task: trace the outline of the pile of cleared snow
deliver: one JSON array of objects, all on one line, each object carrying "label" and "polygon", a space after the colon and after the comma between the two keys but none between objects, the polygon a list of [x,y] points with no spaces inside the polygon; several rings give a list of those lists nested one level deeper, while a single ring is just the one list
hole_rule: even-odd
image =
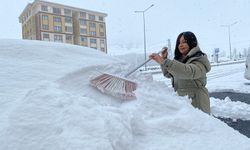
[{"label": "pile of cleared snow", "polygon": [[90,49],[81,47],[68,45],[34,41],[24,41],[0,40],[0,59],[4,60],[0,65],[2,72],[0,81],[4,84],[0,88],[6,92],[0,96],[4,99],[5,105],[0,106],[1,113],[0,116],[0,149],[11,150],[25,149],[26,150],[40,150],[44,149],[49,150],[62,149],[73,150],[78,149],[105,150],[109,149],[120,150],[131,150],[152,149],[165,150],[180,149],[191,150],[195,149],[206,150],[236,149],[241,150],[246,150],[250,149],[250,140],[217,119],[202,112],[192,107],[187,97],[179,97],[169,88],[162,82],[153,81],[151,76],[147,76],[136,73],[132,76],[138,82],[139,86],[136,92],[137,100],[131,101],[122,101],[102,94],[89,85],[89,79],[96,70],[103,70],[113,73],[119,73],[129,70],[130,66],[118,64],[117,60]]},{"label": "pile of cleared snow", "polygon": [[218,99],[212,97],[210,98],[211,102],[211,109],[213,113],[213,115],[219,117],[235,119],[248,120],[250,119],[250,109],[249,104],[244,103],[239,101],[233,101],[228,97],[227,96],[224,100]]}]

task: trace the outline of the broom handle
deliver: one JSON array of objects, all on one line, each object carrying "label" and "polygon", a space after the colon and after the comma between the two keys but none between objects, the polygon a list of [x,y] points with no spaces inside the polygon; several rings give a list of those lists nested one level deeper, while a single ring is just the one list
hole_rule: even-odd
[{"label": "broom handle", "polygon": [[[149,59],[144,62],[132,70],[126,74],[125,73],[124,77],[128,77],[130,75],[134,72],[145,64],[152,60],[150,57]],[[164,49],[160,51],[156,54],[160,54]]]}]

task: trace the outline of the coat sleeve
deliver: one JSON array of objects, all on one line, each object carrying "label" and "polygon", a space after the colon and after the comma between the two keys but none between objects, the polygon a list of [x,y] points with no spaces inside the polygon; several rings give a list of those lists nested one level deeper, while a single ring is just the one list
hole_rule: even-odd
[{"label": "coat sleeve", "polygon": [[164,76],[168,78],[172,78],[172,76],[168,71],[168,70],[164,68],[164,65],[161,65],[161,69]]},{"label": "coat sleeve", "polygon": [[162,65],[162,70],[163,68],[164,72],[167,72],[171,74],[175,77],[181,79],[197,79],[202,77],[205,76],[207,71],[206,70],[205,66],[200,62],[195,60],[190,63],[186,64],[179,62],[175,60],[166,59]]}]

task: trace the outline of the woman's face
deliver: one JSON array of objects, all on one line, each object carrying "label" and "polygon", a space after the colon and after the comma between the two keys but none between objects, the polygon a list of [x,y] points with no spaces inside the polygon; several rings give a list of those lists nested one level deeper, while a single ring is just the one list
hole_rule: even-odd
[{"label": "woman's face", "polygon": [[180,52],[183,56],[186,56],[189,51],[189,46],[186,40],[185,41],[183,34],[180,39],[178,47]]}]

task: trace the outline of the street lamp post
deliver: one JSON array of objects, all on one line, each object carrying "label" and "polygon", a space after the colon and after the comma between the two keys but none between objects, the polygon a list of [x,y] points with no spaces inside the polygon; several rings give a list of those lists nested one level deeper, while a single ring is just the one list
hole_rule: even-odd
[{"label": "street lamp post", "polygon": [[220,26],[223,27],[227,27],[228,28],[229,42],[230,58],[231,61],[232,58],[231,45],[231,34],[230,36],[231,32],[230,34],[231,31],[230,30],[231,26],[235,25],[237,22],[237,21],[231,24],[223,25]]},{"label": "street lamp post", "polygon": [[[145,22],[145,12],[150,9],[150,8],[154,6],[154,4],[150,5],[149,7],[142,11],[135,11],[135,13],[142,13],[143,15],[143,23],[144,37],[144,58],[146,62],[147,57],[146,59],[147,55],[146,57],[146,31],[145,27],[146,29]],[[145,72],[147,69],[146,63],[145,62]]]}]

